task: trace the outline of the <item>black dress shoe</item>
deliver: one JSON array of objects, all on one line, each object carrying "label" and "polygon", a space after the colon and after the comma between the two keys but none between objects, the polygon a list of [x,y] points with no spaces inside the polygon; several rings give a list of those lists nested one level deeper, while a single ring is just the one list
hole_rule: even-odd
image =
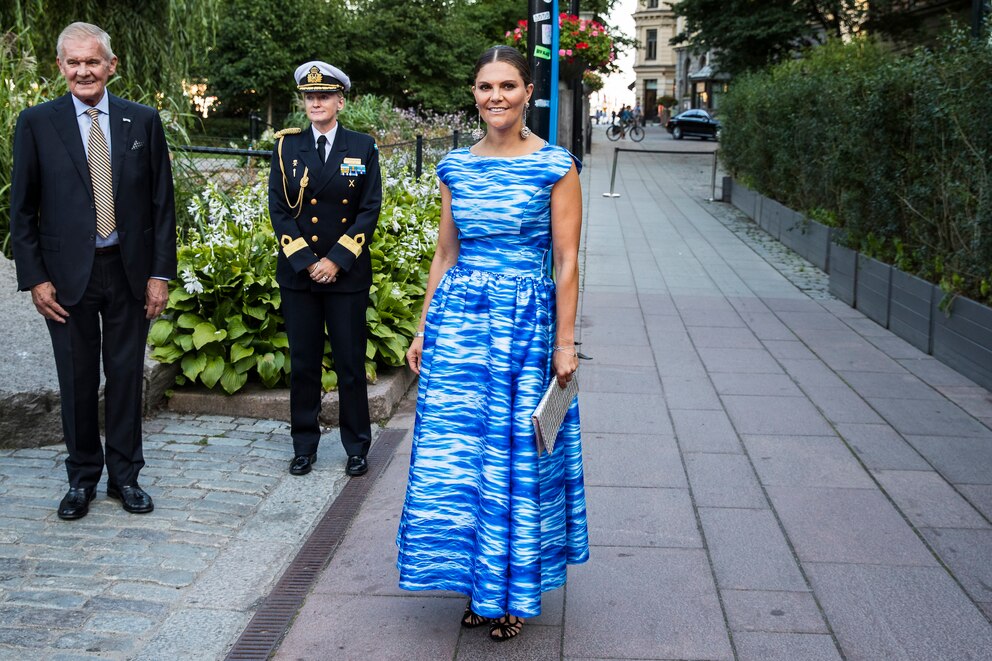
[{"label": "black dress shoe", "polygon": [[88,512],[88,503],[94,499],[96,492],[96,487],[89,488],[69,488],[66,494],[60,502],[57,512],[58,518],[66,520],[73,520],[83,518]]},{"label": "black dress shoe", "polygon": [[359,476],[365,474],[368,469],[368,464],[365,456],[352,455],[347,459],[346,472],[349,476]]},{"label": "black dress shoe", "polygon": [[117,499],[121,501],[124,510],[131,513],[136,513],[140,514],[152,512],[154,508],[151,497],[142,489],[136,485],[129,485],[117,486],[108,482],[107,491],[108,497]]},{"label": "black dress shoe", "polygon": [[317,454],[315,453],[308,455],[298,455],[291,461],[289,471],[293,475],[304,475],[311,472],[312,466],[316,461]]}]

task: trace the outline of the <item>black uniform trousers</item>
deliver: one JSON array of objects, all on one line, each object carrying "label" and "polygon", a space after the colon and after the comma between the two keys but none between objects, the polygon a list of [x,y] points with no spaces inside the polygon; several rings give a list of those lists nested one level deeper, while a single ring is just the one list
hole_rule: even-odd
[{"label": "black uniform trousers", "polygon": [[[62,422],[68,456],[65,462],[70,486],[74,488],[96,487],[106,462],[109,480],[118,485],[134,485],[144,464],[142,449],[142,394],[145,347],[149,323],[145,316],[144,301],[135,298],[128,284],[120,252],[97,254],[85,293],[77,304],[65,307],[69,315],[65,324],[47,320],[52,341],[60,387]],[[99,424],[99,396],[101,351],[105,376],[105,413],[106,455],[101,444]]]},{"label": "black uniform trousers", "polygon": [[296,456],[316,453],[320,437],[319,416],[322,392],[321,383],[321,367],[325,337],[329,339],[337,377],[340,408],[340,432],[343,446],[349,456],[366,456],[371,443],[371,434],[365,368],[366,340],[366,310],[368,303],[368,290],[342,293],[289,289],[281,287],[282,309],[288,336],[291,361],[290,383],[291,433]]}]

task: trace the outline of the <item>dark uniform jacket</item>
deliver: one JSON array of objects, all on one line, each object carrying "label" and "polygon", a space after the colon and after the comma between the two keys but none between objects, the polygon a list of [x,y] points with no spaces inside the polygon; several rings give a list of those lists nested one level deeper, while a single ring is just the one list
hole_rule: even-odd
[{"label": "dark uniform jacket", "polygon": [[[380,212],[382,189],[377,147],[372,136],[347,130],[339,125],[325,163],[321,167],[311,128],[279,131],[271,163],[269,190],[269,210],[279,249],[276,278],[280,286],[296,290],[354,292],[369,288],[373,280],[369,250]],[[335,283],[322,284],[311,281],[307,267],[325,256],[341,268]]]},{"label": "dark uniform jacket", "polygon": [[[11,199],[11,237],[20,291],[44,282],[52,281],[62,306],[78,304],[88,284],[94,261],[96,217],[90,174],[71,96],[67,94],[25,110],[19,116],[14,141]],[[143,301],[149,276],[176,277],[176,233],[173,186],[168,150],[159,114],[155,109],[109,95],[113,187],[116,226],[122,259],[130,291],[138,299]]]}]

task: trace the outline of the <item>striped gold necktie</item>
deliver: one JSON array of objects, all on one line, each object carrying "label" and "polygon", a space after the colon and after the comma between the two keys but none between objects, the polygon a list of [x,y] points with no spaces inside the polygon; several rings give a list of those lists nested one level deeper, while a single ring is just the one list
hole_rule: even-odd
[{"label": "striped gold necktie", "polygon": [[97,230],[101,237],[106,238],[115,230],[115,221],[112,182],[112,173],[108,148],[105,137],[98,120],[99,110],[95,108],[91,108],[86,111],[92,119],[88,140],[88,159],[97,217]]}]

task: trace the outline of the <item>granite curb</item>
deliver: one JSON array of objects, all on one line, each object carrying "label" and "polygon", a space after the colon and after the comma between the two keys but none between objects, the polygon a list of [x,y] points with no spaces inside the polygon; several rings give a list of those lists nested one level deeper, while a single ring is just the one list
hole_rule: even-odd
[{"label": "granite curb", "polygon": [[[180,413],[225,415],[290,421],[289,388],[268,389],[255,385],[250,385],[233,396],[199,387],[174,389],[165,407],[170,411]],[[407,367],[383,370],[374,384],[370,384],[368,390],[370,418],[379,421],[387,419],[417,376]],[[324,394],[321,406],[320,423],[326,426],[337,426],[339,417],[339,400],[337,390]]]}]

